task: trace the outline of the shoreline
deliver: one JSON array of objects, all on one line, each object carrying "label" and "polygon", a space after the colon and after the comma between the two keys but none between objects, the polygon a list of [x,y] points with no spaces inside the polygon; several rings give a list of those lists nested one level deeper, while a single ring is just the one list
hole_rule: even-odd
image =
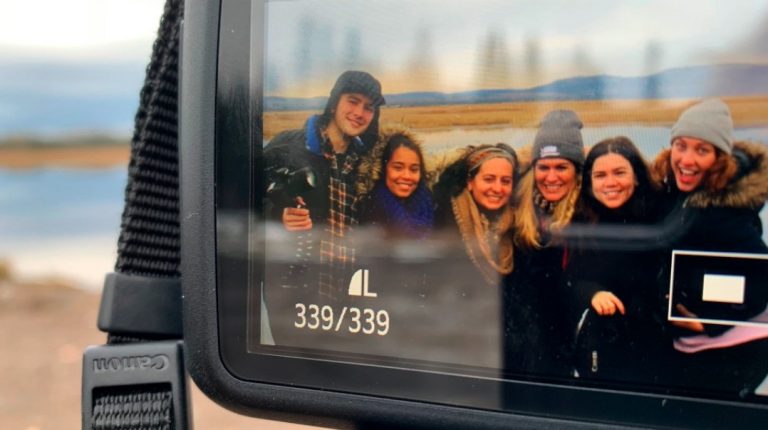
[{"label": "shoreline", "polygon": [[22,145],[0,146],[0,168],[11,170],[27,170],[56,167],[83,169],[102,169],[123,166],[127,168],[130,157],[130,144],[100,145],[82,145],[74,144],[70,146],[58,145],[47,146],[41,145]]},{"label": "shoreline", "polygon": [[[541,117],[547,112],[554,109],[571,109],[578,113],[586,127],[634,126],[649,127],[669,127],[676,121],[682,111],[697,100],[689,99],[671,99],[667,100],[609,100],[501,103],[410,107],[383,107],[381,113],[381,124],[405,124],[414,131],[426,134],[458,130],[488,130],[508,128],[535,129]],[[95,144],[85,142],[81,143],[51,145],[39,144],[23,144],[0,145],[0,169],[24,170],[51,168],[99,169],[128,166],[130,158],[130,145],[113,143]],[[735,128],[768,127],[768,96],[722,97],[722,99],[730,106]],[[264,139],[270,139],[279,132],[302,127],[307,117],[318,112],[312,111],[273,111],[264,113]]]}]

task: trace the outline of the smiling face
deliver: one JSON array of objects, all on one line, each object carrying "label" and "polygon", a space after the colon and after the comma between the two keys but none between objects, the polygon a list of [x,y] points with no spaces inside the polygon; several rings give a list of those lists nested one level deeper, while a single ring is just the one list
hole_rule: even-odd
[{"label": "smiling face", "polygon": [[698,188],[706,176],[707,172],[715,163],[717,159],[717,153],[715,147],[711,144],[700,139],[688,137],[683,137],[673,140],[670,156],[671,167],[674,174],[677,187],[680,191],[686,192],[690,192]]},{"label": "smiling face", "polygon": [[480,206],[488,210],[497,210],[508,204],[513,187],[513,168],[512,164],[509,160],[502,158],[492,158],[482,163],[476,175],[468,180],[467,187],[476,203]]},{"label": "smiling face", "polygon": [[414,151],[408,148],[401,146],[394,150],[386,165],[386,186],[395,196],[404,199],[410,196],[417,188],[421,175],[421,165],[419,155]]},{"label": "smiling face", "polygon": [[630,199],[634,192],[635,188],[636,179],[634,171],[629,161],[621,155],[613,153],[608,153],[597,158],[594,163],[591,174],[592,192],[596,200],[603,204],[606,208],[615,209],[621,207]]},{"label": "smiling face", "polygon": [[343,136],[355,137],[359,136],[367,130],[373,118],[375,109],[370,98],[362,94],[356,93],[345,93],[340,96],[333,118],[328,127],[337,129]]},{"label": "smiling face", "polygon": [[534,167],[534,180],[539,191],[546,200],[550,202],[557,202],[563,199],[576,186],[576,169],[574,164],[569,160],[562,158],[544,158],[537,161]]}]

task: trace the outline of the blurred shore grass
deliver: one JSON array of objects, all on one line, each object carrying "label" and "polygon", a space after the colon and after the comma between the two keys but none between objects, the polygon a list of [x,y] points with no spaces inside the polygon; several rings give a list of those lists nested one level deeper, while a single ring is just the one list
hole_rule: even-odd
[{"label": "blurred shore grass", "polygon": [[[381,110],[381,123],[393,122],[403,124],[415,130],[423,131],[456,128],[470,129],[488,127],[503,127],[536,128],[540,120],[547,112],[557,109],[569,109],[576,112],[587,127],[596,127],[616,125],[671,126],[685,109],[699,100],[697,99],[621,100],[600,100],[527,102],[424,106],[413,107],[383,106]],[[722,97],[730,107],[735,125],[739,127],[764,126],[768,117],[768,97],[764,96]],[[269,139],[283,130],[301,128],[306,120],[315,111],[271,111],[264,114],[264,137]]]},{"label": "blurred shore grass", "polygon": [[129,138],[98,134],[84,134],[49,137],[33,136],[7,136],[0,139],[0,168],[11,169],[30,169],[48,167],[88,168],[105,168],[123,165],[127,165],[130,155]]}]

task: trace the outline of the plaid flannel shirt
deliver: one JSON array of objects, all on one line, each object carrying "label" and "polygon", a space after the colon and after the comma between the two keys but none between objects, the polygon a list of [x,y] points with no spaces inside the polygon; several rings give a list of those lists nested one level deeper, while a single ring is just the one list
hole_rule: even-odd
[{"label": "plaid flannel shirt", "polygon": [[350,231],[357,222],[357,216],[353,208],[356,195],[355,190],[355,185],[359,155],[353,150],[349,150],[344,154],[335,154],[329,144],[323,146],[323,154],[330,164],[330,179],[328,187],[329,195],[329,211],[325,233],[320,241],[320,262],[322,267],[319,274],[319,294],[334,300],[338,300],[345,296],[350,273],[355,261],[355,250],[351,238]]}]

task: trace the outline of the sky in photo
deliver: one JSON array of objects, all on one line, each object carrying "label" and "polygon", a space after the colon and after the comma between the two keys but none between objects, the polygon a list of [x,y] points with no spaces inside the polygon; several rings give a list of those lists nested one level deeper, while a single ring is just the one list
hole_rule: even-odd
[{"label": "sky in photo", "polygon": [[384,83],[388,93],[433,90],[451,92],[487,88],[527,88],[567,77],[600,74],[623,76],[641,76],[676,67],[717,63],[768,63],[768,2],[751,0],[705,1],[626,0],[622,1],[514,0],[455,1],[437,0],[372,0],[364,2],[345,0],[297,0],[268,2],[266,90],[269,95],[305,97],[323,95],[341,71],[351,68],[370,70]]}]

